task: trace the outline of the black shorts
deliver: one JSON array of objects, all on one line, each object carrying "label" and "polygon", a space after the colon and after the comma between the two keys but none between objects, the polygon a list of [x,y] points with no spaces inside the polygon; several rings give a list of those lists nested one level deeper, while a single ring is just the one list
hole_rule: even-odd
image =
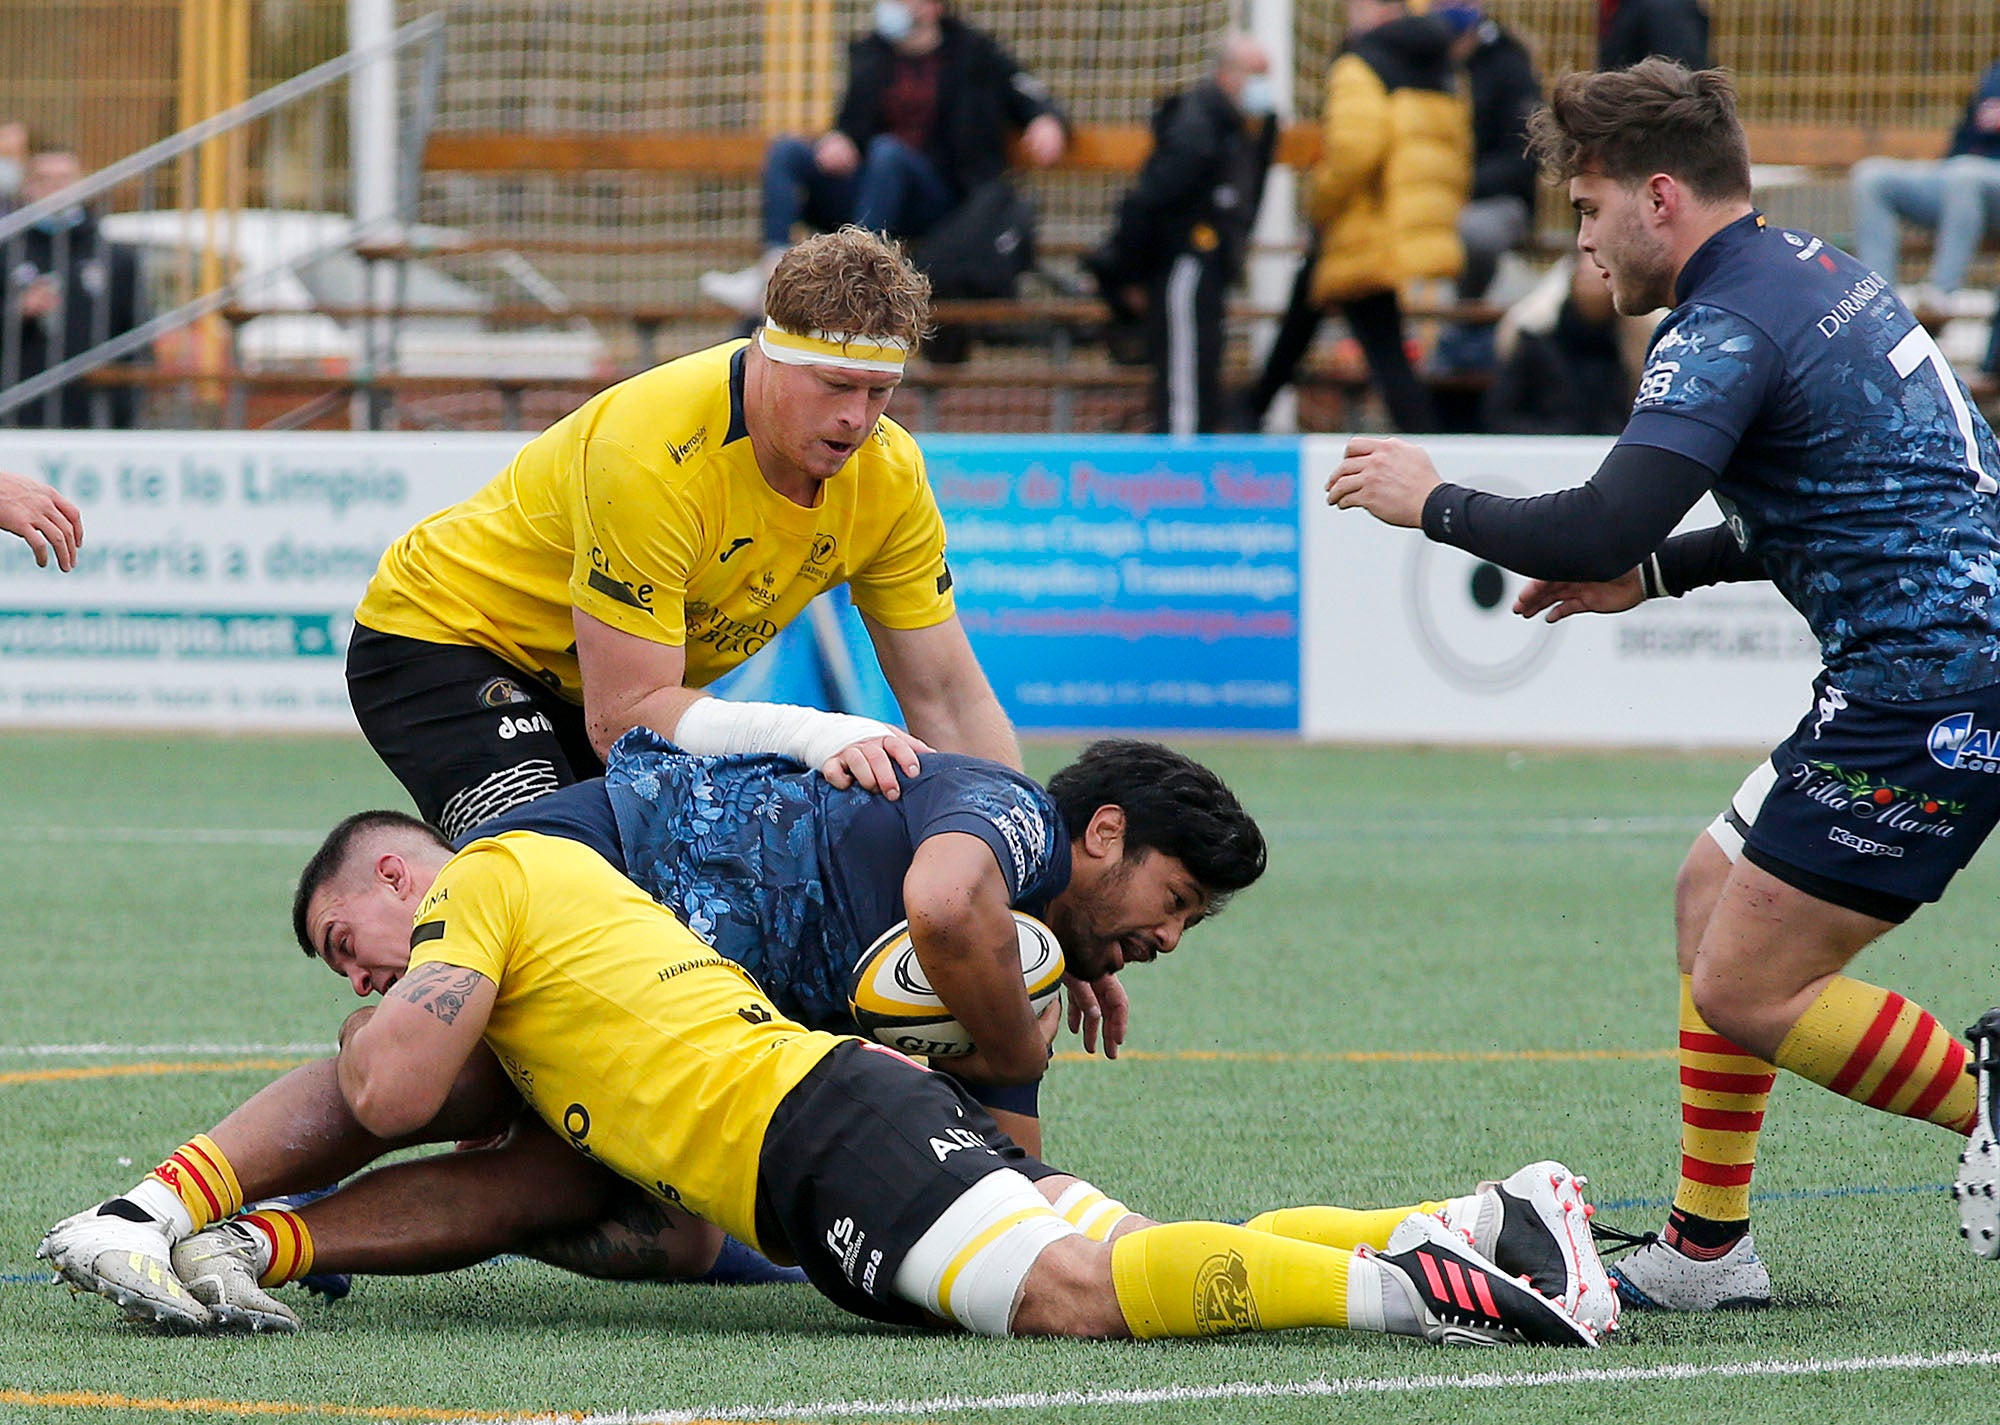
[{"label": "black shorts", "polygon": [[438,644],[382,633],[356,624],[349,646],[345,671],[353,711],[368,741],[413,799],[422,816],[454,840],[486,819],[571,783],[603,774],[603,767],[587,737],[582,710],[493,653],[469,646]]},{"label": "black shorts", "polygon": [[1059,1173],[1016,1146],[952,1078],[922,1068],[893,1051],[852,1040],[835,1049],[786,1095],[773,1115],[760,1152],[756,1216],[758,1239],[767,1249],[796,1259],[818,1291],[849,1312],[892,1324],[921,1324],[932,1319],[926,1311],[896,1295],[893,1280],[909,1251],[967,1189],[995,1171],[1011,1168],[1033,1181]]},{"label": "black shorts", "polygon": [[1904,921],[1920,903],[1935,901],[2000,820],[2000,685],[1923,702],[1886,702],[1845,693],[1822,676],[1815,684],[1816,706],[1770,757],[1777,778],[1744,833],[1744,857],[1776,877],[1818,898],[1883,920]]}]

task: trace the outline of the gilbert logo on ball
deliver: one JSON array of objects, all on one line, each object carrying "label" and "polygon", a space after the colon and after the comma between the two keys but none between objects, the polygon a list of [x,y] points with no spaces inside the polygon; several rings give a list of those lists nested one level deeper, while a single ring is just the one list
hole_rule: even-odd
[{"label": "gilbert logo on ball", "polygon": [[[974,1051],[971,1037],[935,992],[924,973],[905,921],[890,928],[863,953],[850,974],[848,989],[850,1008],[861,1033],[902,1053],[939,1058],[961,1057]],[[1033,1011],[1039,1013],[1059,991],[1065,965],[1062,949],[1047,925],[1019,911],[1013,912],[1024,985]]]}]

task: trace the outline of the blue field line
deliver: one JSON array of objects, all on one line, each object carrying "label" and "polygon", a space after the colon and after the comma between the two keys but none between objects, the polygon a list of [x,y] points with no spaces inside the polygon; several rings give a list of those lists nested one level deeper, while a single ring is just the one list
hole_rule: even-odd
[{"label": "blue field line", "polygon": [[[1951,1192],[1951,1183],[1895,1186],[1865,1185],[1826,1189],[1806,1189],[1772,1192],[1752,1192],[1752,1202],[1782,1202],[1833,1199],[1866,1196],[1910,1195]],[[1664,1210],[1673,1206],[1670,1196],[1598,1201],[1594,1205],[1599,1211]]]}]

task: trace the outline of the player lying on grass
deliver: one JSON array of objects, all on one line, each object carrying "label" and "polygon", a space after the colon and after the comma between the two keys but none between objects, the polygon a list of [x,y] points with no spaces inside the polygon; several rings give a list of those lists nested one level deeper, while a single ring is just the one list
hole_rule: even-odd
[{"label": "player lying on grass", "polygon": [[[1249,1227],[1207,1222],[1150,1224],[1015,1146],[957,1083],[883,1047],[807,1029],[781,1016],[756,983],[578,841],[518,830],[482,839],[456,854],[430,827],[390,813],[345,823],[309,865],[299,887],[305,937],[336,965],[387,985],[381,1008],[346,1039],[334,1072],[358,1122],[383,1140],[399,1140],[433,1122],[482,1042],[548,1126],[611,1170],[782,1260],[796,1260],[823,1295],[856,1314],[903,1325],[941,1320],[981,1334],[1159,1338],[1316,1326],[1392,1332],[1444,1342],[1594,1345],[1613,1308],[1574,1177],[1552,1163],[1518,1175],[1506,1191],[1449,1205],[1463,1222],[1496,1207],[1495,1246],[1536,1251],[1535,1269],[1559,1303],[1496,1263],[1436,1214],[1404,1214],[1378,1247],[1335,1248],[1304,1237],[1386,1230],[1369,1215],[1310,1209],[1271,1214]],[[210,1235],[199,1271],[243,1313],[258,1312],[251,1241],[231,1230]]]},{"label": "player lying on grass", "polygon": [[[605,777],[554,792],[485,825],[474,836],[521,828],[573,839],[591,848],[764,983],[778,1011],[813,1028],[852,1031],[844,978],[870,942],[907,916],[925,973],[982,1050],[951,1069],[1025,1147],[1039,1151],[1036,1086],[1049,1058],[1018,971],[1011,909],[1046,919],[1062,943],[1072,974],[1101,985],[1128,963],[1172,952],[1184,931],[1262,873],[1266,849],[1255,823],[1214,772],[1158,743],[1099,741],[1043,787],[1001,763],[928,752],[895,801],[831,783],[781,757],[690,758],[641,728],[615,746]],[[675,1213],[585,1160],[552,1168],[539,1130],[523,1129],[503,1152],[472,1157],[446,1185],[410,1191],[410,1207],[376,1216],[343,1194],[335,1257],[360,1242],[362,1271],[446,1269],[508,1250],[525,1251],[594,1275],[702,1277],[728,1248],[718,1232]],[[170,1319],[200,1314],[171,1281],[170,1242],[257,1199],[336,1181],[386,1149],[348,1114],[328,1061],[296,1069],[175,1153],[128,1194],[57,1225],[41,1248],[70,1281]],[[520,1114],[520,1098],[492,1074],[472,1077],[424,1142],[491,1137]],[[358,994],[384,991],[388,979],[340,962]],[[334,962],[333,950],[306,936],[303,901],[294,910],[301,944]],[[1102,1025],[1108,1053],[1125,1034],[1122,1018]]]}]

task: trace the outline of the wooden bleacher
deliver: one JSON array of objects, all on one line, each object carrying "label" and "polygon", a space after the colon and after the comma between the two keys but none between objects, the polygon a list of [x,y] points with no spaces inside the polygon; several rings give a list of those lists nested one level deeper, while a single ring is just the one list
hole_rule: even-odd
[{"label": "wooden bleacher", "polygon": [[[761,169],[768,136],[742,129],[674,132],[446,132],[433,135],[424,154],[426,172],[476,174],[623,172],[753,182]],[[988,371],[919,362],[904,383],[921,403],[949,391],[1028,384],[1055,392],[1058,414],[1078,391],[1142,391],[1151,376],[1146,368],[1076,364],[1075,349],[1100,338],[1105,316],[1097,301],[1062,296],[1026,297],[1002,302],[939,302],[937,321],[991,338],[1039,341],[1046,357],[1030,368]],[[498,397],[506,424],[518,425],[530,392],[547,391],[578,400],[603,384],[575,379],[415,377],[380,374],[273,373],[235,377],[244,392],[303,391],[325,408],[362,395],[384,411],[398,401],[482,389]],[[1945,137],[1935,129],[1754,123],[1747,126],[1754,162],[1832,176],[1872,153],[1913,159],[1939,156]],[[643,366],[668,357],[658,341],[661,331],[689,325],[711,327],[719,339],[735,326],[732,312],[698,301],[678,304],[579,305],[558,313],[539,307],[504,307],[481,314],[498,325],[535,325],[576,318],[631,330]],[[486,235],[452,245],[446,252],[512,251],[613,257],[665,253],[711,256],[718,266],[738,265],[756,253],[756,239],[748,234],[702,239],[516,239]],[[1114,174],[1134,173],[1151,147],[1150,133],[1142,127],[1080,126],[1056,171]],[[1496,322],[1502,312],[1491,304],[1417,303],[1408,309],[1414,319],[1475,324]],[[1320,136],[1316,124],[1292,124],[1281,133],[1277,160],[1303,171],[1317,158]],[[398,309],[327,307],[324,314],[346,322],[465,315],[408,306]],[[1341,390],[1343,402],[1358,398],[1366,384],[1354,370],[1320,366],[1303,374],[1305,380]],[[120,368],[103,376],[107,384],[185,384],[189,377]],[[437,255],[438,249],[378,243],[360,255],[382,262]],[[1277,313],[1238,303],[1230,311],[1236,323],[1267,320]],[[265,313],[247,306],[224,314],[238,326]],[[1043,245],[1045,251],[1074,256],[1075,246]]]}]

